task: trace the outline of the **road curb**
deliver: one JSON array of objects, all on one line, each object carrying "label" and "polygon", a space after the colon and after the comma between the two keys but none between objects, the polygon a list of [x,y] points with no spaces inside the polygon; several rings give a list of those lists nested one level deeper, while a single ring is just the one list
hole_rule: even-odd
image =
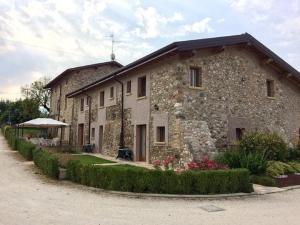
[{"label": "road curb", "polygon": [[[217,200],[226,199],[243,198],[259,196],[271,194],[273,194],[285,192],[296,189],[300,189],[300,185],[283,188],[279,190],[266,192],[262,193],[253,192],[251,193],[238,193],[226,194],[204,195],[186,195],[168,194],[164,194],[142,193],[137,193],[127,192],[113,191],[97,188],[92,187],[88,187],[84,185],[79,185],[86,188],[93,192],[97,193],[106,194],[124,197],[133,198],[138,198],[145,199],[149,198],[160,199],[174,199],[181,200],[179,199],[186,200]],[[67,181],[65,182],[70,182],[70,183],[74,184],[73,182]]]}]

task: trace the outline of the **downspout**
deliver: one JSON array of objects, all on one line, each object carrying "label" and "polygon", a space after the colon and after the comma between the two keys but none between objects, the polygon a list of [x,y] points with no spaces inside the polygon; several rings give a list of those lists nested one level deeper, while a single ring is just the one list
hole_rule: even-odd
[{"label": "downspout", "polygon": [[85,93],[83,94],[86,95],[88,99],[89,114],[88,129],[88,144],[92,143],[91,142],[90,134],[91,130],[91,103],[92,97],[89,95]]},{"label": "downspout", "polygon": [[61,90],[62,92],[61,88],[62,89],[60,84],[60,90],[59,99],[59,103],[58,107],[59,105],[58,110],[58,122],[60,120],[61,106]]},{"label": "downspout", "polygon": [[114,76],[115,81],[117,81],[120,85],[121,83],[121,125],[120,136],[119,149],[124,149],[125,145],[124,136],[124,86],[123,82],[122,82],[115,77]]}]

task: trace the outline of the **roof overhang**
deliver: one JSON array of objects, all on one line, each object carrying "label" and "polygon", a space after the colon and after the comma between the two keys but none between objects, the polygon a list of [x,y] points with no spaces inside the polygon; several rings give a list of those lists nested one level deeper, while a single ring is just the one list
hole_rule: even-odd
[{"label": "roof overhang", "polygon": [[82,66],[71,68],[68,69],[63,72],[56,77],[43,87],[46,89],[50,88],[58,82],[66,75],[72,72],[78,72],[82,70],[94,68],[96,69],[96,68],[108,65],[113,65],[120,68],[124,66],[123,65],[116,61],[107,61],[109,62],[105,62],[94,64],[93,64]]},{"label": "roof overhang", "polygon": [[287,74],[291,77],[300,81],[300,73],[268,48],[249,34],[245,32],[245,34],[212,38],[194,40],[175,42],[160,49],[146,56],[131,63],[92,83],[72,92],[66,95],[70,98],[74,97],[87,91],[90,89],[102,84],[117,77],[125,74],[130,71],[146,64],[154,60],[156,60],[172,52],[185,52],[202,49],[213,48],[219,48],[223,50],[228,46],[241,45],[250,48],[254,49],[262,54],[270,63],[275,64],[280,68],[282,74]]}]

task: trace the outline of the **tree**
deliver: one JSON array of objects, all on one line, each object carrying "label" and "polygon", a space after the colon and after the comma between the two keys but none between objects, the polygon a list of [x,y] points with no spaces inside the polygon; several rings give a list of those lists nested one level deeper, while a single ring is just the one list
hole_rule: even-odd
[{"label": "tree", "polygon": [[38,102],[39,106],[43,107],[49,114],[50,110],[50,96],[51,94],[50,89],[44,89],[44,86],[51,80],[48,78],[44,77],[39,80],[35,81],[29,85],[25,85],[27,86],[21,88],[22,95],[27,99],[31,99],[37,102]]},{"label": "tree", "polygon": [[35,118],[40,117],[41,113],[39,110],[39,103],[32,99],[19,99],[19,100],[12,102],[14,101],[0,101],[0,124],[8,123],[12,124],[16,124],[30,120]]}]

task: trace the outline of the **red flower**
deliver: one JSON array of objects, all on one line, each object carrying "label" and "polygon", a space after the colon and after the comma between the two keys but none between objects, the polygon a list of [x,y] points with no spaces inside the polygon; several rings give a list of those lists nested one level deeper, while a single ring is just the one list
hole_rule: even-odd
[{"label": "red flower", "polygon": [[161,166],[161,161],[159,160],[155,160],[151,163],[155,166]]}]

